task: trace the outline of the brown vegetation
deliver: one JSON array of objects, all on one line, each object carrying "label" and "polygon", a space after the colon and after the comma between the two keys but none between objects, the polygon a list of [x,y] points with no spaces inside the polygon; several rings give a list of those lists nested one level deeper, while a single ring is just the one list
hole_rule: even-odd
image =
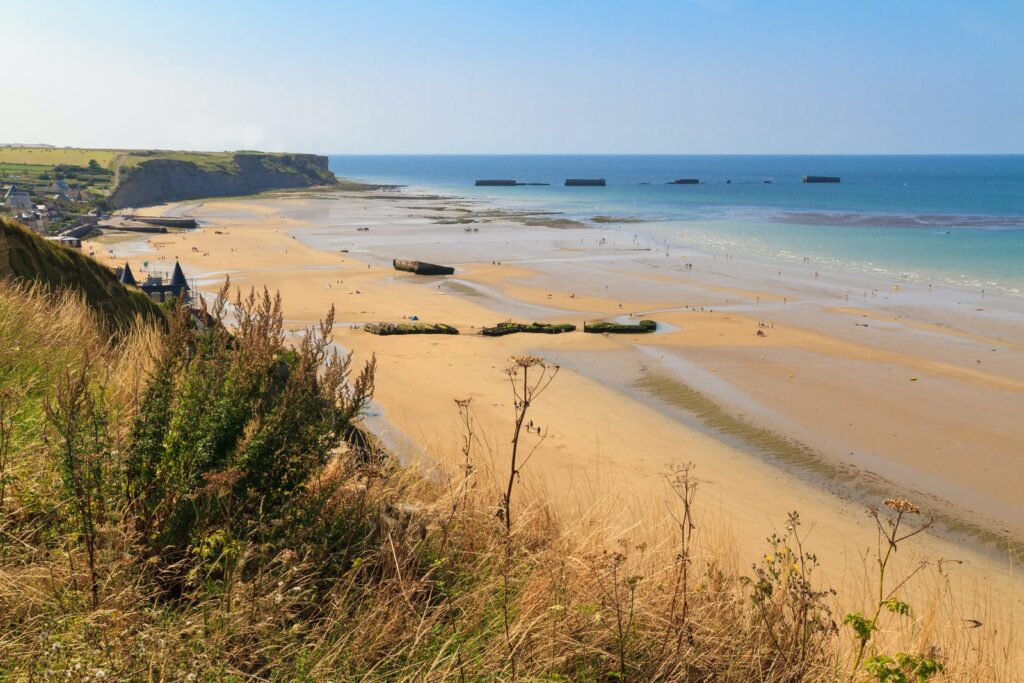
[{"label": "brown vegetation", "polygon": [[[265,293],[229,301],[225,288],[210,313],[221,321],[231,312],[234,330],[193,331],[186,316],[172,312],[167,331],[139,323],[112,343],[90,309],[75,297],[0,283],[0,678],[7,680],[579,680],[689,681],[906,680],[1006,680],[1013,656],[930,609],[863,598],[872,611],[886,607],[903,625],[877,637],[878,621],[861,618],[869,639],[840,628],[842,597],[823,584],[795,513],[750,569],[739,568],[731,550],[702,537],[694,512],[700,507],[699,474],[683,464],[667,476],[675,496],[673,534],[653,545],[610,531],[599,515],[564,524],[523,491],[512,498],[518,472],[530,455],[516,436],[507,490],[495,491],[481,478],[471,401],[457,403],[466,433],[460,469],[435,482],[344,445],[373,392],[373,363],[353,376],[350,360],[329,351],[330,319],[305,333],[297,349],[284,349],[279,301]],[[912,504],[895,501],[875,513],[881,531],[891,530],[876,589],[888,602],[901,593],[903,576],[888,582],[889,557],[903,539]],[[553,375],[541,359],[516,358],[508,369],[518,404],[513,428],[520,434],[530,405]],[[934,604],[953,604],[948,591],[936,594]],[[943,577],[941,566],[916,575]]]}]

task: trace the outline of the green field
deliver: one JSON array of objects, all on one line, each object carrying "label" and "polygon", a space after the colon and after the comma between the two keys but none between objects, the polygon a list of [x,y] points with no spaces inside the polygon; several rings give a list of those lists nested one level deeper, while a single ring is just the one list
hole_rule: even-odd
[{"label": "green field", "polygon": [[52,167],[48,165],[25,164],[0,162],[0,178],[4,181],[27,179],[38,179],[41,174],[48,173]]},{"label": "green field", "polygon": [[[104,195],[111,190],[116,178],[116,166],[127,151],[92,149],[27,147],[0,147],[0,182],[17,184],[35,192],[45,191],[58,178],[64,179],[71,187],[83,190],[91,190]],[[99,170],[89,170],[90,161],[95,161],[99,166]]]},{"label": "green field", "polygon": [[20,147],[0,147],[0,164],[23,164],[53,166],[61,164],[80,166],[87,166],[90,160],[95,160],[102,166],[112,169],[112,164],[117,158],[131,152],[124,150],[63,148]]}]

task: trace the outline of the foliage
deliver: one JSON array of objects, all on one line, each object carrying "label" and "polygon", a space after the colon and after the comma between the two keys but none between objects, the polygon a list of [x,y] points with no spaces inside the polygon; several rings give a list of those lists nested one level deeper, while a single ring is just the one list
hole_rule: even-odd
[{"label": "foliage", "polygon": [[[910,615],[910,605],[896,598],[895,594],[921,567],[902,580],[886,594],[886,576],[892,559],[900,544],[924,531],[932,525],[932,519],[927,520],[915,528],[906,531],[905,516],[920,514],[918,507],[907,500],[893,498],[884,501],[884,505],[894,514],[886,515],[873,506],[868,511],[876,525],[879,543],[876,553],[878,572],[877,600],[873,616],[869,618],[859,612],[846,615],[843,623],[851,627],[858,639],[857,650],[849,677],[852,682],[860,667],[868,644],[874,633],[878,631],[878,621],[883,609],[899,616]],[[894,670],[884,663],[894,661],[880,654],[868,659],[865,665],[869,672],[885,681],[903,681],[899,677],[902,664]],[[917,675],[928,675],[923,680],[935,672],[925,665]],[[897,655],[897,659],[910,657],[907,655]]]},{"label": "foliage", "polygon": [[872,619],[865,617],[859,612],[845,615],[842,625],[849,625],[861,641],[865,642],[870,639],[873,632],[877,631],[877,627]]},{"label": "foliage", "polygon": [[903,653],[898,653],[892,657],[881,655],[870,657],[865,661],[865,668],[879,683],[910,683],[914,680],[918,683],[924,683],[942,671],[944,667],[935,658]]},{"label": "foliage", "polygon": [[754,576],[744,580],[751,588],[751,599],[754,605],[756,617],[763,627],[763,631],[776,655],[788,658],[799,666],[818,657],[837,630],[828,600],[835,595],[834,589],[819,589],[814,586],[814,573],[818,566],[817,556],[805,550],[804,540],[799,531],[801,521],[798,513],[794,511],[789,514],[783,535],[769,536],[769,550],[760,562],[752,565]]},{"label": "foliage", "polygon": [[351,358],[329,350],[333,309],[319,326],[306,330],[295,353],[285,353],[280,300],[266,292],[235,297],[233,311],[238,327],[230,333],[223,324],[229,287],[226,283],[210,311],[203,310],[215,322],[199,334],[191,334],[191,317],[182,309],[171,310],[166,340],[155,360],[153,377],[141,399],[127,450],[125,483],[129,501],[151,552],[169,565],[188,557],[188,551],[209,542],[202,534],[228,525],[236,535],[248,533],[247,521],[277,515],[339,446],[373,394],[374,360],[350,384]]},{"label": "foliage", "polygon": [[70,516],[85,544],[90,576],[90,587],[93,609],[99,606],[99,578],[97,574],[97,547],[100,527],[106,523],[110,507],[107,496],[112,493],[110,480],[112,457],[108,428],[109,417],[106,412],[102,387],[94,387],[90,367],[94,360],[85,353],[79,368],[65,371],[57,380],[51,397],[47,397],[45,408],[48,421],[57,437],[50,442],[50,453],[61,477],[65,501],[70,512]]},{"label": "foliage", "polygon": [[[79,295],[0,283],[0,477],[0,673],[1,680],[428,680],[833,681],[848,664],[851,639],[836,637],[818,578],[795,514],[748,581],[740,580],[724,547],[701,542],[694,509],[695,473],[686,465],[668,472],[676,506],[673,544],[647,546],[610,526],[600,510],[574,523],[561,522],[526,492],[516,492],[512,533],[495,513],[507,490],[488,483],[470,400],[457,404],[466,432],[459,473],[427,480],[385,458],[370,460],[338,439],[355,433],[373,389],[373,363],[358,372],[327,344],[331,318],[287,342],[276,298],[265,293],[228,299],[226,288],[208,312],[231,327],[196,328],[182,309],[171,307],[165,327],[139,324],[113,338]],[[937,662],[955,634],[939,632],[935,646],[898,644],[896,656],[870,655],[857,673],[883,681],[1008,679],[1007,670],[990,666],[979,642]],[[542,378],[541,359],[515,358],[508,378],[520,389]],[[885,594],[885,609],[924,622]],[[525,441],[517,467],[529,459]]]}]

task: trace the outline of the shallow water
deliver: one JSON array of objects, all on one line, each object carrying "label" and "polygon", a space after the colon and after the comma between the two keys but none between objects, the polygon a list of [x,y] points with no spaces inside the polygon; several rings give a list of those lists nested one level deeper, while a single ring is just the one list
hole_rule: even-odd
[{"label": "shallow water", "polygon": [[[595,223],[603,229],[637,236],[638,242],[799,262],[855,271],[885,279],[899,278],[1024,295],[1024,155],[999,156],[330,156],[331,169],[340,176],[374,182],[402,184],[427,191],[458,195],[512,209],[556,211],[584,221],[599,216],[643,218],[644,223]],[[477,178],[509,178],[524,182],[549,182],[550,186],[474,187]],[[568,188],[561,183],[568,177],[605,177],[608,186]],[[801,180],[804,174],[841,176],[839,184],[805,184]],[[700,178],[698,185],[669,185],[665,183],[680,177]]]}]

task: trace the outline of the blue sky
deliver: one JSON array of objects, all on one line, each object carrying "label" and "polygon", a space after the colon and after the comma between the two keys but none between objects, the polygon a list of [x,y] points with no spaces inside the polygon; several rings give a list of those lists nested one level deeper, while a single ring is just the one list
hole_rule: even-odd
[{"label": "blue sky", "polygon": [[742,2],[738,0],[621,1],[432,1],[346,2],[286,1],[66,2],[35,0],[15,3],[2,14],[5,104],[0,110],[0,142],[41,142],[85,146],[290,150],[328,153],[1024,153],[1024,1],[956,2],[940,0]]}]

